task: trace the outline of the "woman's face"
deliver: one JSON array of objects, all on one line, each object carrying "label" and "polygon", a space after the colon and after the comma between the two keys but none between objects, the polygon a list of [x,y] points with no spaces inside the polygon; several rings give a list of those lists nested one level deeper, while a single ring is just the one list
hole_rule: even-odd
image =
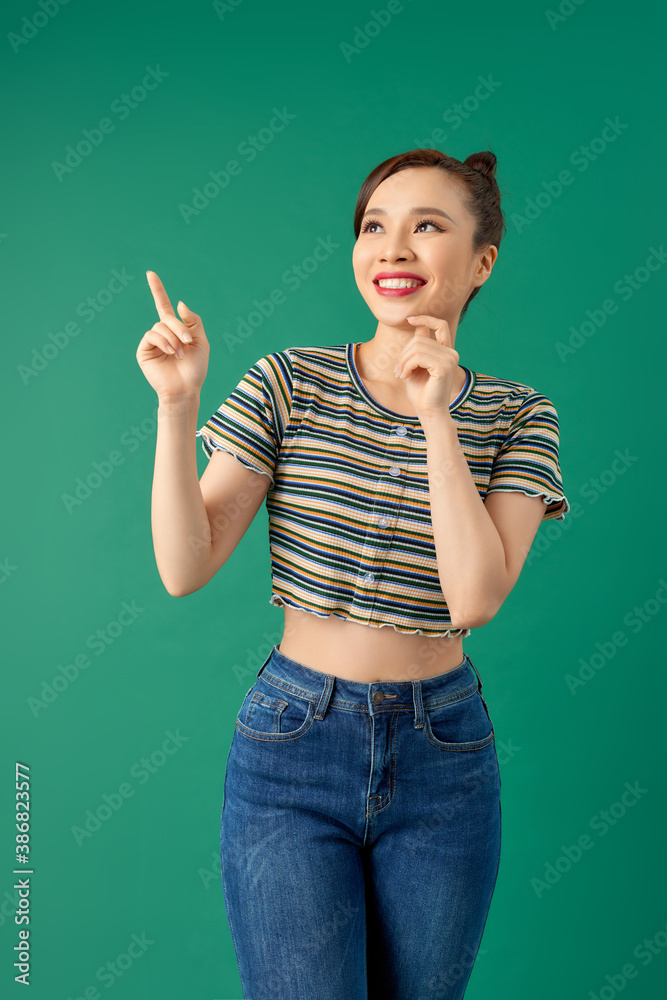
[{"label": "woman's face", "polygon": [[[460,313],[473,288],[484,283],[490,275],[498,250],[493,246],[473,257],[471,247],[475,223],[473,218],[463,207],[456,183],[441,169],[433,167],[411,167],[398,172],[381,183],[370,197],[353,252],[353,267],[357,286],[375,317],[385,326],[405,328],[414,334],[414,328],[404,318],[414,314],[429,314],[446,320],[455,327]],[[408,295],[383,295],[375,281],[377,273],[410,271],[427,282]]]}]

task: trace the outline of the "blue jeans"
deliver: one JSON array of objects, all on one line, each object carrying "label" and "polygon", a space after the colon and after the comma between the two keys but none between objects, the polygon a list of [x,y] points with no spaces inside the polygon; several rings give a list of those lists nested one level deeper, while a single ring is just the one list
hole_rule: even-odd
[{"label": "blue jeans", "polygon": [[501,831],[500,778],[493,725],[481,692],[482,682],[467,654],[455,669],[433,677],[402,682],[358,683],[316,671],[283,655],[275,644],[241,704],[227,762],[221,830],[222,879],[227,913],[245,1000],[462,1000],[484,930],[499,867]]}]

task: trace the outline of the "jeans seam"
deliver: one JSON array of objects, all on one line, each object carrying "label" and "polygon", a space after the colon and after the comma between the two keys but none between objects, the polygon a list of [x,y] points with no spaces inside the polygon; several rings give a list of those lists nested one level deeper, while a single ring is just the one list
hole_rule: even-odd
[{"label": "jeans seam", "polygon": [[[280,690],[309,702],[317,706],[320,694],[288,683],[277,677],[265,669],[262,673],[268,684]],[[428,702],[424,700],[424,707],[440,707],[444,705],[452,704],[474,695],[479,689],[476,679],[472,684],[447,698],[441,698]],[[338,701],[335,705],[333,699],[329,703],[329,709],[336,709],[356,711],[368,711],[367,707],[363,706],[361,702]],[[414,712],[414,704],[392,706],[384,710],[380,708],[378,712],[395,710],[406,712]]]},{"label": "jeans seam", "polygon": [[267,742],[282,742],[303,737],[312,727],[315,721],[314,710],[311,702],[308,711],[310,718],[310,725],[305,725],[293,733],[262,734],[249,731],[247,726],[238,719],[236,721],[236,729],[243,735],[249,738]]},{"label": "jeans seam", "polygon": [[430,743],[437,748],[455,752],[472,752],[486,747],[495,741],[495,732],[493,729],[489,736],[480,741],[470,741],[466,743],[448,743],[440,741],[427,730],[425,732]]},{"label": "jeans seam", "polygon": [[[221,870],[223,889],[223,893],[228,922],[239,973],[243,994],[246,995],[246,991],[241,970],[239,956],[228,904],[228,896],[224,870],[224,865],[222,845],[222,817],[221,820],[221,837],[220,852]],[[226,796],[227,777],[229,765],[229,761],[231,754],[232,744],[230,744],[225,771],[225,778],[223,786],[223,814]]]}]

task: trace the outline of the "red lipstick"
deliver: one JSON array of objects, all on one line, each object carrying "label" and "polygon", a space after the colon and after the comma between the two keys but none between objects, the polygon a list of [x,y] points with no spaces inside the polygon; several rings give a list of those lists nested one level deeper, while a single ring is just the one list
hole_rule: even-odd
[{"label": "red lipstick", "polygon": [[[402,271],[389,272],[389,271],[378,272],[374,277],[373,282],[379,294],[386,297],[403,297],[417,291],[427,283],[427,279],[425,279],[421,276],[412,272]],[[380,279],[403,279],[401,278],[417,280],[421,283],[413,287],[393,288],[381,287],[378,283]]]}]

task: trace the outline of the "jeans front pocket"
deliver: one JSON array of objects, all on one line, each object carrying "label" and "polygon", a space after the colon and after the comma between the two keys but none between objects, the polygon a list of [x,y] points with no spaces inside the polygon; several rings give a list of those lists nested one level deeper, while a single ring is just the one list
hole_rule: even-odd
[{"label": "jeans front pocket", "polygon": [[436,700],[428,706],[424,705],[425,731],[430,742],[439,748],[454,751],[473,751],[487,746],[495,740],[494,727],[477,686],[473,691],[462,697],[440,703]]},{"label": "jeans front pocket", "polygon": [[274,688],[265,678],[261,678],[246,695],[237,717],[236,724],[237,730],[246,736],[260,740],[277,742],[296,739],[304,735],[312,727],[315,708],[311,701],[291,694],[283,693],[280,689]]}]

